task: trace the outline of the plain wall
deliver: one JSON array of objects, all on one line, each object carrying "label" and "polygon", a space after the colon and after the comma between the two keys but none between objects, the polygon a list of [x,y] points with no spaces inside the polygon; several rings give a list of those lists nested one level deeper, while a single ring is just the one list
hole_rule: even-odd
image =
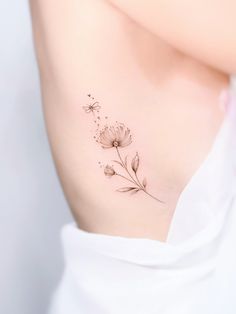
[{"label": "plain wall", "polygon": [[0,184],[0,314],[44,314],[50,297],[62,273],[63,264],[59,233],[61,226],[71,220],[70,214],[57,178],[51,157],[42,116],[38,75],[32,42],[30,18],[27,0],[0,0],[0,36],[1,40],[0,49]]}]

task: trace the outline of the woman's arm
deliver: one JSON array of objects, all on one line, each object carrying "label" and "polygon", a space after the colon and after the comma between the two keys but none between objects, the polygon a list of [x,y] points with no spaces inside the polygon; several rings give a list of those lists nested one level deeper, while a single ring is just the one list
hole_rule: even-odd
[{"label": "woman's arm", "polygon": [[134,20],[163,39],[176,48],[212,66],[230,74],[236,73],[236,2],[233,0],[220,1],[212,0],[202,0],[190,1],[184,0],[180,1],[166,0],[108,0],[114,5],[128,15]]}]

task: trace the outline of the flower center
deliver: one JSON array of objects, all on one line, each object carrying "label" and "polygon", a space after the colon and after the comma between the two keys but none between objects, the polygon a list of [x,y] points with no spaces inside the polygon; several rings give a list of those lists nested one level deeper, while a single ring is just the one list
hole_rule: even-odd
[{"label": "flower center", "polygon": [[118,147],[119,146],[119,142],[117,141],[113,141],[113,145],[114,147]]}]

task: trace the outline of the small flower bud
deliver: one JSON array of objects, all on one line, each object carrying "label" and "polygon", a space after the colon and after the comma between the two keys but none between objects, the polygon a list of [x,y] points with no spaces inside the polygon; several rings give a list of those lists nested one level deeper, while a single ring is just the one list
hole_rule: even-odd
[{"label": "small flower bud", "polygon": [[131,164],[132,170],[136,173],[138,169],[139,165],[139,157],[137,152],[135,156],[133,159]]},{"label": "small flower bud", "polygon": [[104,169],[104,174],[109,177],[111,177],[116,174],[116,173],[112,166],[108,165],[106,165],[106,167]]}]

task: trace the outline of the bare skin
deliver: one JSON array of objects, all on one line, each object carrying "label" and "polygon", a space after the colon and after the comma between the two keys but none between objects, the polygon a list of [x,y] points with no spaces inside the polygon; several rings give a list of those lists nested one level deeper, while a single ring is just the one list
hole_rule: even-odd
[{"label": "bare skin", "polygon": [[[184,188],[207,155],[224,118],[225,113],[219,108],[219,93],[229,85],[229,74],[220,67],[215,68],[175,48],[158,35],[151,32],[132,20],[125,12],[112,6],[106,1],[82,0],[55,1],[35,0],[31,4],[35,42],[40,72],[45,118],[48,134],[57,171],[68,202],[76,220],[81,228],[87,231],[129,237],[144,237],[161,241],[165,241],[179,197]],[[111,178],[104,174],[104,166],[114,159],[114,149],[105,149],[93,139],[95,129],[93,118],[82,109],[88,104],[88,93],[98,100],[105,116],[109,116],[110,121],[123,123],[132,130],[133,140],[128,146],[118,148],[122,155],[128,155],[133,158],[138,150],[140,161],[139,176],[147,178],[148,192],[165,203],[158,202],[147,194],[139,192],[134,194],[116,192],[117,187],[125,187],[123,178],[118,176]]]}]

